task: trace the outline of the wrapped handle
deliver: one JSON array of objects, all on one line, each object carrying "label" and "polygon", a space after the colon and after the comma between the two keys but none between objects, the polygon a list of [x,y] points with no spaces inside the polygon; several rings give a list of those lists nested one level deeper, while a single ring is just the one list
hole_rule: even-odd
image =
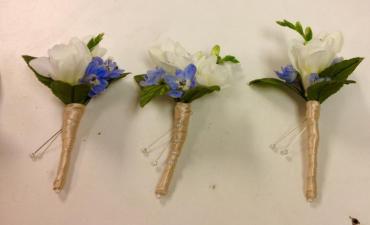
[{"label": "wrapped handle", "polygon": [[320,103],[317,101],[308,101],[306,104],[306,119],[308,136],[307,157],[307,169],[306,173],[305,196],[308,202],[312,202],[317,196],[317,184],[316,180],[317,172],[317,155],[319,143],[319,133],[318,122],[320,114]]},{"label": "wrapped handle", "polygon": [[169,187],[177,162],[178,158],[180,154],[187,135],[187,131],[188,129],[191,110],[191,106],[187,103],[182,103],[180,102],[175,105],[173,126],[172,135],[170,146],[170,150],[166,159],[165,166],[158,184],[157,184],[155,192],[158,198],[167,194]]},{"label": "wrapped handle", "polygon": [[85,109],[85,105],[76,103],[67,104],[64,109],[63,119],[62,136],[62,148],[57,174],[53,184],[53,191],[60,192],[63,188],[67,175],[70,162],[71,153],[72,151],[79,124],[82,117]]}]

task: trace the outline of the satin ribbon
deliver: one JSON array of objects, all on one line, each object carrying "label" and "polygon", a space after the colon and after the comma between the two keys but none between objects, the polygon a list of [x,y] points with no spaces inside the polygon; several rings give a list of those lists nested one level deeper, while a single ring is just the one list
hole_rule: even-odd
[{"label": "satin ribbon", "polygon": [[188,103],[183,103],[179,102],[175,104],[172,135],[170,146],[170,150],[167,157],[162,175],[156,187],[155,194],[159,197],[166,195],[168,192],[169,186],[179,157],[184,143],[186,138],[188,129],[191,111],[191,105]]},{"label": "satin ribbon", "polygon": [[76,103],[68,104],[64,107],[63,119],[62,136],[62,149],[58,168],[57,175],[54,181],[53,186],[54,191],[59,192],[62,190],[65,183],[68,172],[70,161],[71,154],[75,140],[79,124],[82,117],[85,109],[85,105]]},{"label": "satin ribbon", "polygon": [[307,101],[306,106],[306,114],[307,132],[308,136],[307,157],[307,165],[306,178],[305,195],[306,199],[310,202],[314,200],[317,196],[317,184],[316,180],[317,172],[317,155],[319,143],[319,133],[318,122],[320,114],[320,103],[317,101]]}]

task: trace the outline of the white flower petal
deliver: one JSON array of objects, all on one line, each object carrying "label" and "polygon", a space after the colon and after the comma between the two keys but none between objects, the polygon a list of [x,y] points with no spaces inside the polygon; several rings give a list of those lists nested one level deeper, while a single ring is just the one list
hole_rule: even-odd
[{"label": "white flower petal", "polygon": [[94,57],[102,57],[106,54],[107,50],[108,49],[103,48],[98,45],[91,51],[91,55]]},{"label": "white flower petal", "polygon": [[80,78],[84,75],[85,70],[87,66],[91,60],[91,54],[85,43],[80,40],[76,38],[72,38],[68,44],[69,45],[62,44],[56,45],[48,51],[49,57],[50,62],[53,70],[51,77],[55,80],[60,80],[72,84],[76,84]]},{"label": "white flower petal", "polygon": [[329,66],[332,62],[335,56],[335,53],[330,51],[320,50],[318,50],[318,51],[310,53],[306,58],[304,62],[303,61],[305,70],[311,73],[318,73],[320,72]]},{"label": "white flower petal", "polygon": [[53,72],[53,70],[48,57],[38,57],[40,58],[36,58],[30,61],[30,66],[39,74],[45,76],[50,77],[50,76]]},{"label": "white flower petal", "polygon": [[299,68],[297,64],[298,64],[297,60],[299,53],[300,49],[304,46],[302,41],[297,40],[293,40],[290,44],[289,42],[289,47],[288,55],[291,63],[296,70],[299,71]]},{"label": "white flower petal", "polygon": [[183,69],[192,62],[191,59],[191,55],[178,43],[171,40],[167,40],[160,45],[159,46],[155,46],[149,49],[149,54],[152,59],[152,60],[156,66],[161,67],[167,71],[167,72],[172,73],[177,69]]},{"label": "white flower petal", "polygon": [[78,80],[83,77],[86,69],[92,58],[90,51],[87,47],[85,43],[80,40],[76,38],[72,38],[74,39],[71,39],[70,43],[74,48],[74,61],[75,67],[72,75],[71,76],[71,81],[78,84]]},{"label": "white flower petal", "polygon": [[68,71],[66,72],[61,70],[61,62],[65,60],[71,53],[69,50],[68,46],[63,44],[59,44],[54,46],[48,51],[49,58],[53,71],[53,72],[51,75],[51,76],[54,80],[58,80],[65,81],[63,78]]},{"label": "white flower petal", "polygon": [[339,53],[341,51],[343,44],[343,36],[341,32],[335,32],[330,34],[326,37],[325,42],[327,42],[328,45],[329,43],[331,48],[335,53]]},{"label": "white flower petal", "polygon": [[213,55],[208,56],[197,53],[198,54],[195,54],[193,58],[195,64],[197,68],[196,78],[198,83],[202,85],[209,86],[217,85],[220,86],[224,86],[227,82],[229,79],[231,75],[231,71],[227,65],[220,65],[216,64],[217,60],[217,57]]},{"label": "white flower petal", "polygon": [[319,34],[318,38],[314,38],[305,44],[296,41],[292,42],[289,48],[289,57],[292,64],[297,71],[301,74],[305,88],[309,87],[308,86],[308,76],[312,73],[319,73],[331,65],[332,62],[335,58],[337,53],[341,50],[343,43],[343,39],[341,33],[338,32],[330,34]]},{"label": "white flower petal", "polygon": [[174,41],[170,39],[167,39],[161,43],[158,47],[163,51],[165,51],[174,52],[176,47],[176,45],[180,45],[181,46],[179,43]]},{"label": "white flower petal", "polygon": [[160,62],[165,60],[164,57],[163,51],[159,48],[158,47],[154,47],[149,49],[149,54],[153,61],[154,60],[160,61]]}]

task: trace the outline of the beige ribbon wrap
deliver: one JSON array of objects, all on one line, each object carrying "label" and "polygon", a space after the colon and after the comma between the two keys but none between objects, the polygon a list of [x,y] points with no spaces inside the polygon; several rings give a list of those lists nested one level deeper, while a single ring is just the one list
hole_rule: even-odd
[{"label": "beige ribbon wrap", "polygon": [[312,202],[316,198],[317,194],[316,173],[317,175],[317,155],[319,143],[319,133],[318,122],[320,114],[320,103],[317,101],[307,101],[306,106],[306,114],[307,132],[308,136],[307,157],[307,168],[306,175],[305,192],[305,196],[308,202]]},{"label": "beige ribbon wrap", "polygon": [[68,104],[64,107],[63,119],[62,136],[62,149],[58,168],[57,175],[54,181],[53,186],[54,191],[59,192],[62,190],[65,183],[68,171],[70,160],[71,154],[75,140],[76,135],[80,121],[83,115],[85,109],[85,105],[76,103]]},{"label": "beige ribbon wrap", "polygon": [[186,139],[189,122],[191,111],[191,105],[188,103],[183,103],[179,102],[175,104],[174,115],[172,134],[170,146],[170,150],[167,157],[162,175],[156,187],[155,193],[159,198],[167,194],[172,177],[175,170],[176,164],[181,152],[181,150]]}]

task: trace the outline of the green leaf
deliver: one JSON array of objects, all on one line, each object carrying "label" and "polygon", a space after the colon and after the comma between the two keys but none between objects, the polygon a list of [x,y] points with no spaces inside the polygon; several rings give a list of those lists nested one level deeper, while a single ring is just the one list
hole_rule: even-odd
[{"label": "green leaf", "polygon": [[220,52],[220,46],[219,45],[215,45],[212,49],[211,54],[217,56],[219,56]]},{"label": "green leaf", "polygon": [[59,98],[64,104],[77,103],[83,104],[87,104],[90,99],[88,95],[89,91],[91,90],[91,86],[86,84],[81,84],[73,85],[73,86],[67,83],[60,81],[53,81],[51,84],[50,88],[55,96]]},{"label": "green leaf", "polygon": [[140,92],[140,106],[143,107],[155,97],[158,96],[162,96],[166,94],[169,90],[169,88],[167,85],[163,84],[160,85],[150,86],[143,87]]},{"label": "green leaf", "polygon": [[310,27],[306,27],[305,32],[305,38],[306,42],[311,40],[313,36],[312,29]]},{"label": "green leaf", "polygon": [[291,29],[295,30],[295,25],[292,23],[286,20],[282,20],[284,21],[277,21],[275,22],[281,26],[286,27],[292,28]]},{"label": "green leaf", "polygon": [[236,58],[236,57],[231,55],[227,55],[221,59],[221,63],[220,64],[224,63],[225,62],[239,63],[239,62]]},{"label": "green leaf", "polygon": [[295,28],[297,32],[303,36],[304,36],[303,28],[302,27],[301,23],[297,21],[295,25]]},{"label": "green leaf", "polygon": [[224,64],[225,62],[238,63],[240,62],[235,58],[237,57],[230,55],[228,55],[224,56],[226,57],[221,57],[220,54],[221,49],[219,45],[215,45],[212,49],[211,54],[216,56],[217,58],[216,64]]},{"label": "green leaf", "polygon": [[216,64],[223,64],[222,59],[219,55],[217,55],[217,59]]},{"label": "green leaf", "polygon": [[281,26],[286,27],[287,27],[297,32],[302,36],[305,41],[306,42],[307,42],[312,39],[312,31],[310,27],[306,27],[305,32],[303,32],[303,27],[299,21],[298,21],[294,24],[290,22],[289,21],[284,19],[283,21],[277,21],[275,22]]},{"label": "green leaf", "polygon": [[69,104],[73,102],[72,100],[73,94],[73,88],[70,84],[60,81],[53,81],[50,86],[50,88],[55,96],[56,96],[65,104]]},{"label": "green leaf", "polygon": [[353,80],[352,80],[346,80],[342,82],[345,84],[353,84],[357,82]]},{"label": "green leaf", "polygon": [[363,58],[358,57],[350,59],[341,61],[341,62],[334,64],[327,68],[318,75],[321,77],[329,77],[333,80],[341,81],[346,80],[349,76],[356,68],[361,62]]},{"label": "green leaf", "polygon": [[264,78],[260,79],[254,80],[249,83],[249,85],[252,85],[263,86],[263,85],[275,87],[284,91],[291,91],[303,98],[304,100],[308,100],[307,99],[304,92],[301,92],[299,89],[292,85],[290,85],[278,79],[272,78]]},{"label": "green leaf", "polygon": [[355,81],[349,80],[340,81],[334,80],[330,80],[332,81],[325,81],[319,82],[308,87],[307,92],[307,96],[308,100],[314,100],[318,101],[322,103],[329,97],[337,92],[342,88],[344,84],[348,84],[355,83]]},{"label": "green leaf", "polygon": [[102,40],[104,35],[104,33],[101,33],[99,34],[95,37],[91,38],[88,43],[87,46],[91,52]]},{"label": "green leaf", "polygon": [[72,102],[74,103],[87,104],[87,103],[90,99],[90,97],[88,95],[91,89],[91,86],[86,84],[77,84],[79,85],[75,85],[71,88],[73,88],[72,93]]},{"label": "green leaf", "polygon": [[22,55],[22,57],[27,64],[28,65],[31,60],[37,58],[32,56],[26,55]]},{"label": "green leaf", "polygon": [[215,91],[219,91],[220,89],[220,87],[216,85],[214,86],[197,86],[194,88],[187,90],[183,95],[180,100],[180,101],[185,103],[189,103],[203,96],[211,93]]},{"label": "green leaf", "polygon": [[140,82],[145,80],[145,78],[146,74],[141,74],[139,75],[135,75],[134,78],[135,82],[140,86],[141,89],[142,87],[142,85],[141,87]]},{"label": "green leaf", "polygon": [[38,73],[31,67],[29,63],[30,63],[30,61],[36,58],[36,57],[25,55],[22,56],[24,60],[27,64],[29,68],[33,71],[39,81],[45,85],[49,87],[50,87],[50,84],[54,81],[51,78],[43,76]]}]

